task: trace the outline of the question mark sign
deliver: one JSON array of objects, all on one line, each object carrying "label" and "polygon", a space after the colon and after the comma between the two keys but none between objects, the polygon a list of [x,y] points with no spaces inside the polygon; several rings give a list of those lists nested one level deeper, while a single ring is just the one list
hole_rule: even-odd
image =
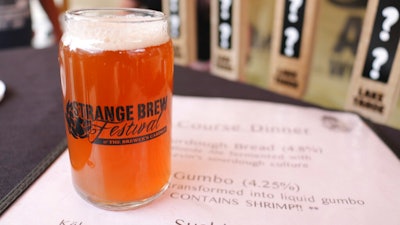
[{"label": "question mark sign", "polygon": [[230,38],[232,34],[232,30],[231,26],[227,23],[223,23],[219,25],[219,30],[221,34],[220,37],[220,46],[225,49],[228,49],[230,47],[229,44],[229,38]]},{"label": "question mark sign", "polygon": [[303,0],[289,0],[290,3],[289,10],[288,20],[292,23],[296,23],[298,21],[298,17],[297,13],[299,8],[303,5]]},{"label": "question mark sign", "polygon": [[228,20],[231,16],[229,10],[229,9],[232,5],[232,0],[222,0],[221,2],[220,17],[225,20]]},{"label": "question mark sign", "polygon": [[176,38],[180,37],[179,36],[179,33],[180,21],[181,23],[179,15],[170,15],[170,33],[171,37]]},{"label": "question mark sign", "polygon": [[369,75],[372,79],[377,80],[380,76],[380,68],[387,62],[388,58],[388,53],[386,49],[381,47],[377,47],[379,48],[375,48],[372,52],[372,56],[373,55],[375,59],[373,61],[372,65],[372,69],[369,74]]},{"label": "question mark sign", "polygon": [[289,27],[285,29],[284,34],[286,37],[285,47],[284,51],[285,55],[289,56],[293,56],[294,54],[294,46],[297,42],[299,39],[299,33],[297,29],[293,27]]},{"label": "question mark sign", "polygon": [[379,36],[380,40],[381,40],[385,42],[389,40],[390,38],[390,31],[392,26],[397,22],[399,18],[399,14],[398,10],[394,7],[390,6],[391,7],[386,7],[386,8],[382,10],[382,14],[385,18],[383,23],[382,26],[383,30],[380,32]]}]

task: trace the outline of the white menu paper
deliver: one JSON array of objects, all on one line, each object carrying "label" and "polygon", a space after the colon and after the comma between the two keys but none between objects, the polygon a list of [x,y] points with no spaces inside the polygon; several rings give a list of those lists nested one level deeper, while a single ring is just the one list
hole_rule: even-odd
[{"label": "white menu paper", "polygon": [[145,225],[204,225],[319,224],[371,224],[400,225],[400,161],[358,116],[350,113],[326,111],[319,109],[256,101],[175,96],[173,100],[173,172],[169,189],[158,199],[147,206],[128,211],[116,212],[99,209],[87,203],[76,194],[71,183],[69,158],[66,151],[0,218],[0,224],[86,225],[90,224],[105,225],[115,224],[124,225],[140,224]]}]

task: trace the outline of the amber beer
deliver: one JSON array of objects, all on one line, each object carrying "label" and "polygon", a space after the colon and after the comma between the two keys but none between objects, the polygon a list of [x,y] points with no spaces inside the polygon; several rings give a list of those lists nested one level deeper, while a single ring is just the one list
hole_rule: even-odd
[{"label": "amber beer", "polygon": [[171,114],[173,82],[173,47],[168,33],[167,22],[163,13],[154,11],[134,9],[90,9],[66,12],[66,29],[59,48],[59,57],[67,139],[74,186],[78,193],[85,199],[99,207],[114,210],[128,209],[143,205],[158,197],[168,186],[171,168]]}]

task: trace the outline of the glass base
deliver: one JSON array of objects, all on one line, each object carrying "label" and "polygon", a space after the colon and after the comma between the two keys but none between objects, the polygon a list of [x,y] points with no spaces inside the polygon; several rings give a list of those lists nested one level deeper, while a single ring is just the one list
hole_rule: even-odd
[{"label": "glass base", "polygon": [[85,200],[90,203],[90,204],[102,209],[113,211],[121,211],[133,209],[138,208],[140,207],[148,204],[159,197],[168,189],[169,183],[169,182],[163,186],[158,193],[148,198],[136,201],[130,202],[101,202],[93,199],[82,192],[75,185],[75,189],[80,196]]}]

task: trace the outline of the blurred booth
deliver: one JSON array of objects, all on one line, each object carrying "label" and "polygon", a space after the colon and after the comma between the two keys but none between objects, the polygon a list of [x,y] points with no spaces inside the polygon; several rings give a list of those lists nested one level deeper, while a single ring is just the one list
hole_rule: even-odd
[{"label": "blurred booth", "polygon": [[[135,1],[129,0],[95,1],[59,0],[61,11],[72,8],[93,7],[120,7],[125,1],[140,2],[140,7],[147,7],[163,11],[169,16],[171,36],[174,42],[176,64],[190,67],[197,70],[208,71],[212,74],[226,79],[242,82],[331,109],[354,111],[376,122],[400,129],[399,73],[397,66],[400,60],[397,53],[398,39],[390,39],[395,46],[389,47],[390,71],[390,79],[384,82],[376,82],[372,79],[365,80],[360,70],[367,63],[372,64],[374,59],[366,59],[368,45],[359,49],[360,43],[368,42],[370,47],[376,40],[372,38],[372,29],[382,29],[386,20],[393,22],[389,26],[392,37],[399,37],[400,23],[398,17],[400,3],[393,0],[384,1],[370,0],[252,0],[245,1],[235,0],[149,0]],[[289,28],[303,26],[294,46],[294,53],[300,55],[284,56],[283,44],[289,43]],[[295,14],[303,22],[290,23],[289,14]],[[279,79],[281,84],[288,84],[287,88],[276,88],[275,79]],[[287,90],[296,86],[304,87],[294,94]],[[392,8],[392,14],[382,15],[384,8]],[[279,66],[280,78],[274,77]],[[393,12],[398,19],[391,20]],[[296,60],[301,61],[298,66]]]},{"label": "blurred booth", "polygon": [[[287,40],[284,33],[277,32],[276,25],[291,26],[283,15],[289,15],[293,9],[300,17],[312,14],[312,19],[305,17],[302,25],[303,32],[300,36],[298,41],[302,43],[310,39],[308,44],[300,46],[302,54],[309,54],[307,64],[301,64],[298,72],[305,69],[305,65],[309,66],[306,76],[293,83],[290,76],[295,76],[296,71],[288,73],[285,82],[292,86],[296,86],[300,82],[304,83],[305,88],[301,94],[293,97],[331,109],[355,111],[371,120],[400,129],[400,103],[398,99],[399,91],[397,78],[393,78],[393,84],[381,85],[377,88],[383,92],[388,88],[392,90],[385,95],[386,101],[378,104],[388,104],[385,108],[385,115],[371,115],[363,112],[370,110],[372,103],[367,102],[361,110],[348,107],[350,89],[356,86],[351,84],[358,49],[363,31],[372,26],[374,18],[379,16],[378,7],[388,7],[382,4],[394,4],[392,7],[398,11],[399,4],[394,1],[385,2],[374,0],[339,1],[335,0],[298,0],[294,1],[284,0],[251,0],[247,1],[229,0],[209,0],[210,12],[210,34],[199,32],[198,21],[181,18],[179,26],[195,28],[189,36],[195,34],[191,41],[197,42],[210,36],[210,71],[213,75],[250,84],[265,89],[276,91],[271,81],[273,68],[278,64],[274,60],[274,40],[281,39],[277,50]],[[192,14],[199,13],[192,9],[181,7],[186,4],[191,7],[196,4],[196,0],[181,1],[177,0],[163,0],[163,9],[169,15],[168,7],[172,4],[180,5],[179,14],[198,18]],[[221,39],[223,32],[232,34],[227,39],[232,46],[229,51],[220,45],[225,40]],[[364,18],[367,12],[368,2],[375,10],[369,11],[371,20],[366,26]],[[230,72],[221,72],[221,65],[231,68]],[[288,69],[293,67],[294,61],[289,61],[285,64]],[[200,45],[196,44],[193,51],[204,48],[204,44]],[[230,14],[229,19],[221,22],[221,18]],[[372,88],[366,95],[379,92]],[[305,34],[307,26],[311,26],[309,34]],[[396,71],[392,71],[393,76],[399,77]],[[224,57],[220,56],[222,50],[226,51]],[[398,62],[398,57],[392,57],[393,61]],[[370,39],[371,33],[363,35]],[[282,94],[291,96],[291,94],[278,91]],[[357,100],[352,99],[350,104]],[[191,58],[192,62],[198,60]],[[191,62],[184,65],[190,66]],[[230,23],[230,27],[224,26]],[[184,49],[190,50],[190,46]],[[241,63],[244,59],[243,68]],[[361,91],[362,87],[356,90]]]}]

